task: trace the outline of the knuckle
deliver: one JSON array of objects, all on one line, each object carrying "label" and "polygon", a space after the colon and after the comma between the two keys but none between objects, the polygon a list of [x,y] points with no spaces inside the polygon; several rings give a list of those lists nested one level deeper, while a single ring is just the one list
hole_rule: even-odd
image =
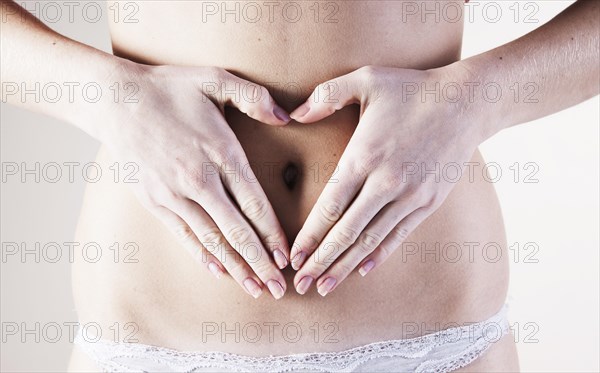
[{"label": "knuckle", "polygon": [[212,66],[205,67],[200,71],[199,78],[200,78],[199,85],[202,92],[208,96],[212,100],[221,101],[222,90],[221,86],[225,78],[225,71],[220,68]]},{"label": "knuckle", "polygon": [[370,174],[376,167],[380,165],[382,161],[381,156],[371,151],[361,152],[364,154],[368,154],[368,155],[352,163],[353,165],[353,171],[360,176],[364,177]]},{"label": "knuckle", "polygon": [[214,247],[214,245],[218,245],[222,244],[223,241],[222,236],[220,231],[215,227],[216,228],[212,228],[208,229],[201,233],[199,239],[203,246],[207,247],[207,249],[210,247]]},{"label": "knuckle", "polygon": [[256,197],[251,197],[244,201],[240,207],[242,212],[248,219],[253,220],[259,220],[263,218],[267,214],[268,210],[267,203],[260,198]]},{"label": "knuckle", "polygon": [[209,158],[214,162],[221,168],[227,165],[235,165],[238,158],[238,151],[231,148],[231,146],[227,146],[224,144],[217,144],[213,149],[209,151]]},{"label": "knuckle", "polygon": [[387,195],[389,193],[396,192],[400,189],[401,185],[399,181],[397,176],[393,175],[385,175],[378,181],[379,189],[382,192]]},{"label": "knuckle", "polygon": [[371,149],[370,152],[365,152],[365,153],[370,155],[366,158],[367,160],[367,165],[373,168],[381,165],[386,163],[386,161],[389,157],[389,155],[382,151],[377,152],[373,152],[372,149],[376,147],[374,143],[373,146],[369,145],[368,148]]},{"label": "knuckle", "polygon": [[359,235],[358,231],[350,227],[343,227],[334,231],[333,236],[334,240],[341,245],[347,247],[351,245],[355,242]]},{"label": "knuckle", "polygon": [[270,96],[268,90],[264,87],[252,82],[242,83],[241,92],[241,98],[239,106],[240,110],[251,117],[260,117],[260,114],[269,109],[270,101]]},{"label": "knuckle", "polygon": [[246,227],[238,225],[233,227],[228,230],[228,235],[234,243],[238,243],[247,242],[251,236],[250,230]]},{"label": "knuckle", "polygon": [[335,81],[337,80],[330,80],[319,84],[316,89],[318,91],[322,91],[327,92],[334,88],[338,86],[338,83]]},{"label": "knuckle", "polygon": [[316,95],[314,95],[314,99],[318,97],[322,103],[331,104],[337,104],[333,106],[337,109],[341,108],[342,104],[339,99],[341,91],[340,85],[337,80],[332,80],[319,84],[315,90]]},{"label": "knuckle", "polygon": [[364,66],[359,69],[358,70],[359,76],[363,81],[368,82],[372,81],[376,76],[378,71],[378,67],[371,65],[366,65],[368,66]]},{"label": "knuckle", "polygon": [[401,226],[396,226],[392,231],[393,236],[394,234],[395,239],[399,241],[400,242],[402,242],[408,238],[409,232],[405,227]]},{"label": "knuckle", "polygon": [[355,162],[353,165],[353,173],[357,175],[358,177],[363,178],[367,176],[372,170],[372,166],[367,160],[363,160],[359,162]]},{"label": "knuckle", "polygon": [[320,205],[320,213],[327,223],[328,222],[332,223],[337,221],[341,218],[343,211],[341,204],[337,202],[333,201],[328,201]]},{"label": "knuckle", "polygon": [[377,245],[381,242],[382,238],[380,235],[373,233],[365,233],[361,238],[361,243],[360,247],[361,249],[364,253],[368,253],[372,252]]},{"label": "knuckle", "polygon": [[206,187],[206,183],[210,174],[209,169],[211,170],[216,167],[214,167],[206,163],[200,168],[193,167],[189,168],[183,168],[179,174],[182,185],[190,186],[194,192],[199,192],[203,191]]},{"label": "knuckle", "polygon": [[182,242],[186,242],[192,240],[195,236],[193,231],[192,230],[188,225],[184,224],[178,224],[174,226],[173,225],[172,230],[177,239],[178,239]]},{"label": "knuckle", "polygon": [[227,72],[223,69],[219,67],[213,66],[207,66],[209,67],[205,67],[205,72],[208,78],[214,82],[218,83],[222,82],[225,78]]}]

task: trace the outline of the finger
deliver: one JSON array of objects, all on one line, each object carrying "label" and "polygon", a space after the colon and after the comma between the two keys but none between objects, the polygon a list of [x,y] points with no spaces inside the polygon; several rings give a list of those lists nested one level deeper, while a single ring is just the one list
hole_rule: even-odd
[{"label": "finger", "polygon": [[230,198],[222,185],[219,184],[209,192],[205,191],[202,195],[195,193],[196,197],[191,199],[203,207],[226,239],[229,244],[248,264],[254,271],[261,281],[267,285],[273,296],[277,299],[281,298],[285,292],[285,280],[282,274],[273,261],[253,229],[240,212]]},{"label": "finger", "polygon": [[[249,166],[249,162],[245,158],[243,165],[246,169],[244,172],[237,172],[234,174],[224,172],[223,167],[221,170],[221,178],[225,187],[238,205],[242,213],[253,227],[264,245],[267,248],[279,269],[285,268],[289,262],[289,247],[286,236],[281,226],[269,201],[252,170]],[[236,169],[243,166],[239,165]]]},{"label": "finger", "polygon": [[258,121],[275,126],[281,126],[287,124],[290,120],[288,113],[277,104],[265,87],[238,77],[224,70],[219,70],[217,78],[219,83],[217,89],[205,90],[205,94],[209,94],[214,99],[223,104],[237,108],[241,112]]},{"label": "finger", "polygon": [[[309,276],[314,279],[318,278],[354,244],[370,222],[380,214],[382,209],[391,200],[390,193],[381,193],[378,186],[373,185],[374,182],[369,183],[369,180],[377,180],[374,178],[368,179],[358,195],[347,209],[341,219],[332,227],[316,250],[313,253],[304,263],[296,275],[296,279],[301,279],[305,276]],[[394,226],[401,219],[398,216],[393,222]]]},{"label": "finger", "polygon": [[359,272],[363,277],[373,269],[385,261],[396,249],[400,247],[407,238],[430,214],[429,209],[423,207],[414,211],[403,219],[399,224],[395,226],[387,236],[375,250],[363,260],[359,267]]},{"label": "finger", "polygon": [[186,199],[178,201],[175,207],[180,213],[181,217],[187,222],[198,239],[212,256],[216,258],[238,284],[249,294],[257,299],[262,293],[262,282],[246,262],[229,244],[219,229],[214,222],[202,207],[192,200]]},{"label": "finger", "polygon": [[302,123],[312,123],[322,119],[351,104],[360,103],[364,101],[365,83],[368,73],[368,68],[361,68],[350,73],[328,81],[317,86],[309,98],[291,113],[290,117],[295,120]]},{"label": "finger", "polygon": [[318,199],[297,236],[292,247],[290,255],[293,269],[298,270],[306,260],[317,248],[329,230],[336,224],[359,191],[367,177],[363,173],[354,173],[354,168],[346,165],[346,162],[342,162],[337,182],[332,182],[327,184]]},{"label": "finger", "polygon": [[218,259],[213,255],[203,246],[187,223],[178,215],[169,209],[163,206],[152,207],[153,214],[175,235],[178,240],[197,262],[204,264],[209,271],[216,277],[220,279],[225,272],[224,268]]},{"label": "finger", "polygon": [[338,259],[333,264],[324,274],[320,276],[316,282],[316,286],[319,293],[324,296],[333,291],[363,260],[363,259],[374,251],[390,233],[393,228],[407,215],[410,210],[403,208],[403,204],[396,202],[387,204],[368,225],[353,245]]}]

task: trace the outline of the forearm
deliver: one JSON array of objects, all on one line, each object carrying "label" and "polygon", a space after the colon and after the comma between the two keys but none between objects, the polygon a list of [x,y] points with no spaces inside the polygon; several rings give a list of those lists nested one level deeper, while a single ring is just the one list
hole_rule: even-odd
[{"label": "forearm", "polygon": [[[2,19],[0,79],[2,86],[2,101],[55,117],[75,125],[93,135],[97,132],[97,128],[90,128],[91,122],[83,119],[88,115],[111,98],[114,94],[110,89],[112,82],[122,69],[124,60],[67,38],[51,30],[30,14],[12,1],[2,1],[0,9]],[[97,96],[98,86],[101,90],[101,98]],[[88,83],[88,92],[83,90]]]},{"label": "forearm", "polygon": [[[540,118],[562,110],[597,95],[600,89],[599,60],[600,2],[579,0],[551,21],[532,32],[512,42],[487,52],[456,63],[450,67],[463,73],[472,84],[478,84],[479,93],[474,95],[474,100],[465,106],[477,123],[484,139],[505,128]],[[497,100],[494,86],[500,87],[501,97]],[[487,95],[482,88],[487,84],[491,87]]]}]

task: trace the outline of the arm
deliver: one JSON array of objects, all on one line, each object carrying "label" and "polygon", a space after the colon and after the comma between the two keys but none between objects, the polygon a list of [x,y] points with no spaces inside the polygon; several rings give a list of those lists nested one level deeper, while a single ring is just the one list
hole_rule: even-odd
[{"label": "arm", "polygon": [[[139,182],[130,184],[142,204],[159,219],[178,237],[185,248],[217,277],[227,272],[252,296],[259,297],[265,284],[277,299],[285,293],[285,280],[279,269],[287,265],[287,239],[264,192],[251,172],[238,180],[223,173],[240,164],[248,164],[245,154],[223,115],[224,105],[231,105],[255,119],[273,125],[284,125],[289,119],[283,110],[275,104],[265,88],[239,78],[220,68],[210,67],[148,66],[116,57],[64,37],[52,31],[13,2],[3,0],[0,14],[2,18],[1,49],[2,101],[53,116],[77,126],[104,143],[117,161],[137,163]],[[225,84],[250,90],[256,95],[248,99],[226,96],[222,88]],[[118,96],[110,89],[116,84],[122,89],[132,82],[139,93],[129,103],[123,100],[123,92]],[[81,88],[90,82],[99,87],[101,95],[83,96]],[[42,95],[45,86],[58,87],[60,95]],[[70,86],[77,94],[69,94]]]},{"label": "arm", "polygon": [[[540,118],[568,108],[598,94],[600,87],[600,1],[579,0],[554,19],[530,33],[514,41],[479,55],[458,62],[443,69],[454,70],[457,76],[472,82],[493,82],[499,84],[503,93],[502,98],[494,104],[491,100],[481,100],[482,95],[476,95],[477,102],[468,109],[479,122],[476,126],[483,125],[484,139],[503,129]],[[516,82],[520,82],[518,102],[515,102],[514,86]],[[527,83],[531,83],[528,88],[523,88]],[[531,92],[530,99],[525,98]]]},{"label": "arm", "polygon": [[[67,92],[69,88],[63,83],[76,82],[109,82],[115,73],[133,63],[67,38],[53,31],[13,1],[1,0],[0,7],[1,26],[0,53],[1,58],[0,73],[2,85],[2,102],[11,104],[51,116],[77,126],[94,137],[98,137],[98,129],[91,126],[92,122],[85,120],[86,102],[76,95],[72,103],[64,93],[58,103],[40,97],[36,98],[34,94],[25,94],[24,88],[33,92],[36,84],[40,86],[57,83]],[[109,86],[102,86],[103,90],[107,91]],[[42,88],[34,90],[40,92]]]},{"label": "arm", "polygon": [[[442,204],[456,182],[442,177],[423,176],[423,169],[432,170],[447,164],[466,165],[479,144],[502,129],[556,112],[598,94],[599,88],[599,45],[600,17],[599,2],[580,0],[550,22],[532,33],[499,48],[451,65],[426,71],[368,66],[319,85],[311,97],[291,114],[292,119],[304,123],[315,122],[350,104],[361,104],[361,116],[357,128],[339,162],[338,182],[327,185],[294,242],[291,254],[293,268],[299,268],[294,281],[297,291],[303,295],[313,282],[323,296],[331,292],[356,268],[364,275],[384,262],[418,226]],[[483,87],[491,82],[503,93],[498,99],[483,92]],[[450,85],[458,88],[451,97],[444,97],[441,88]],[[519,83],[520,98],[515,103],[514,84]],[[422,88],[437,91],[438,95],[423,94]],[[523,96],[533,89],[538,91],[528,100]]]}]

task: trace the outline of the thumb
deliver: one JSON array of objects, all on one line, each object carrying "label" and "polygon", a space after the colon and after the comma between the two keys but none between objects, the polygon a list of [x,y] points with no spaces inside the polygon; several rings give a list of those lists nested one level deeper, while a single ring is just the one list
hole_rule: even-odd
[{"label": "thumb", "polygon": [[283,126],[289,122],[290,118],[287,112],[277,104],[265,87],[238,77],[232,74],[227,72],[228,77],[235,89],[235,93],[229,92],[224,92],[225,96],[223,101],[225,105],[231,106],[236,108],[241,112],[258,121],[275,126]]},{"label": "thumb", "polygon": [[312,123],[322,119],[347,106],[352,104],[361,103],[363,94],[362,89],[364,78],[362,68],[358,70],[318,85],[308,99],[291,113],[290,117],[295,120],[302,123]]}]

